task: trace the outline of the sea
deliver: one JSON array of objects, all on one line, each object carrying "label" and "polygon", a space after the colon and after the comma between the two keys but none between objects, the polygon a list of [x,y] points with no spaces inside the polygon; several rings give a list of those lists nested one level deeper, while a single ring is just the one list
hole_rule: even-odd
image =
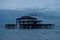
[{"label": "sea", "polygon": [[[36,10],[36,12],[34,11],[35,9],[34,10],[29,9],[29,10],[23,10],[23,11],[15,11],[15,10],[0,10],[0,40],[60,40],[60,16],[57,16],[60,15],[54,11],[50,13],[50,11],[46,11],[46,12],[44,12],[42,11],[42,13],[38,12],[38,10]],[[19,28],[16,28],[16,29],[5,29],[5,27],[1,25],[10,24],[10,23],[14,23],[15,24],[16,23],[16,19],[21,17],[21,15],[28,15],[28,14],[31,15],[31,14],[28,13],[32,13],[33,12],[35,16],[39,17],[39,19],[42,19],[43,23],[55,24],[56,25],[53,29],[19,29]],[[57,14],[55,15],[55,13]],[[35,13],[37,13],[35,14]],[[31,11],[30,10],[31,10]],[[40,11],[40,10],[39,10]],[[52,13],[52,14],[51,14]],[[58,15],[57,15],[58,14]],[[41,18],[40,18],[41,17]]]},{"label": "sea", "polygon": [[10,29],[0,28],[0,40],[60,40],[60,29],[54,29],[56,28],[52,29],[17,29],[19,28],[15,29]]}]

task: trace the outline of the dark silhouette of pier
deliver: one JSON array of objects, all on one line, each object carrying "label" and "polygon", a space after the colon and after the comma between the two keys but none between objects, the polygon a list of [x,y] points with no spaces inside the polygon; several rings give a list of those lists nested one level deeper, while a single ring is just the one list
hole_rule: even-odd
[{"label": "dark silhouette of pier", "polygon": [[16,19],[16,24],[7,24],[5,25],[7,29],[13,29],[17,27],[19,27],[19,29],[51,29],[56,25],[52,24],[42,24],[43,21],[42,20],[38,20],[37,18],[29,16],[23,16],[21,17]]},{"label": "dark silhouette of pier", "polygon": [[22,29],[52,29],[54,25],[55,24],[21,24],[20,27]]},{"label": "dark silhouette of pier", "polygon": [[5,27],[7,29],[15,29],[16,28],[16,24],[6,24]]}]

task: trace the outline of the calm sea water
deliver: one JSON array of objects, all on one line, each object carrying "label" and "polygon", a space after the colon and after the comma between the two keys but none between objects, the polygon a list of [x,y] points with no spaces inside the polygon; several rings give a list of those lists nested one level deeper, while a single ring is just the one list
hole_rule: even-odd
[{"label": "calm sea water", "polygon": [[60,40],[60,30],[58,29],[4,29],[0,28],[0,40]]}]

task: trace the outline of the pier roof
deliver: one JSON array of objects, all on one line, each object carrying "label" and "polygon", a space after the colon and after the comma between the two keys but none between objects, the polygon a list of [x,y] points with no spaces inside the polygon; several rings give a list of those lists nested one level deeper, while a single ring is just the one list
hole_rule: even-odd
[{"label": "pier roof", "polygon": [[29,16],[22,16],[21,18],[17,18],[17,20],[24,19],[28,19],[37,20],[37,18]]}]

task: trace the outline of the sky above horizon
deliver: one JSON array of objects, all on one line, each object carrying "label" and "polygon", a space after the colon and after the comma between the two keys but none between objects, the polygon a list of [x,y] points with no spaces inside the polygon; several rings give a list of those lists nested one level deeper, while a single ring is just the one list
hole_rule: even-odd
[{"label": "sky above horizon", "polygon": [[0,9],[12,9],[25,8],[45,8],[45,7],[53,9],[52,8],[54,9],[57,8],[60,8],[60,0],[0,0]]}]

